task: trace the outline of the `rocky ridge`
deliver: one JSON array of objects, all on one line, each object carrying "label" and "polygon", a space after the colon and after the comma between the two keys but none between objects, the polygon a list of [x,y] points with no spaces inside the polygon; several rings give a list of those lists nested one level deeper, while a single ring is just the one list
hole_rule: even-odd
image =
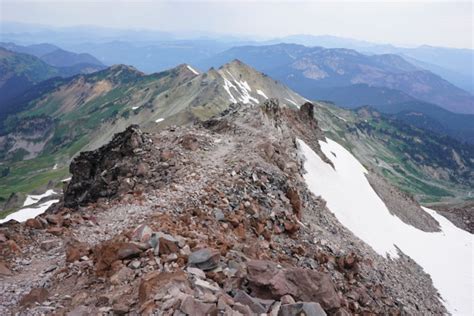
[{"label": "rocky ridge", "polygon": [[151,314],[162,315],[252,315],[266,313],[270,315],[291,315],[408,314],[440,314],[446,312],[429,278],[410,258],[402,255],[396,260],[382,258],[338,222],[322,200],[309,192],[302,177],[304,172],[295,139],[302,139],[324,158],[317,141],[324,136],[313,117],[314,105],[307,103],[298,110],[278,106],[278,102],[271,100],[260,107],[245,107],[238,104],[206,122],[188,127],[170,127],[158,133],[144,133],[136,126],[131,126],[102,148],[79,155],[70,166],[72,178],[64,193],[64,199],[42,215],[23,223],[9,222],[0,227],[0,279],[0,314],[37,315],[43,314],[74,315]]}]

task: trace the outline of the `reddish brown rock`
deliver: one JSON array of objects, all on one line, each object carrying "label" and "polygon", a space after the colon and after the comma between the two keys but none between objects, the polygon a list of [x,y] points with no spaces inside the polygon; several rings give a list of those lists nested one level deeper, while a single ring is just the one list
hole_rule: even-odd
[{"label": "reddish brown rock", "polygon": [[84,256],[88,256],[90,252],[90,250],[87,244],[86,243],[78,242],[74,242],[70,244],[69,244],[66,249],[66,262],[74,262],[80,260],[80,258]]},{"label": "reddish brown rock", "polygon": [[141,283],[139,287],[138,295],[139,303],[142,304],[146,302],[153,297],[156,291],[168,284],[173,283],[180,283],[187,282],[187,278],[185,272],[181,270],[176,272],[161,272],[155,271],[150,273],[143,278]]},{"label": "reddish brown rock", "polygon": [[33,229],[43,229],[43,225],[38,219],[34,218],[29,218],[31,219],[26,220],[25,225],[26,226]]},{"label": "reddish brown rock", "polygon": [[302,206],[301,199],[298,192],[296,188],[290,187],[287,190],[286,195],[288,199],[289,199],[293,209],[293,212],[299,220],[301,220],[302,214]]},{"label": "reddish brown rock", "polygon": [[62,234],[63,233],[63,229],[64,228],[55,226],[53,227],[49,227],[47,230],[47,232],[53,235],[58,236]]},{"label": "reddish brown rock", "polygon": [[120,242],[107,242],[99,246],[94,249],[95,261],[96,273],[99,275],[103,275],[110,274],[110,269],[112,265],[115,261],[120,260],[131,258],[139,256],[142,251],[138,246],[132,243]]},{"label": "reddish brown rock", "polygon": [[216,313],[217,309],[215,304],[205,303],[197,300],[190,296],[187,296],[182,302],[180,308],[180,310],[184,313],[188,315],[211,315]]},{"label": "reddish brown rock", "polygon": [[292,234],[296,233],[299,229],[299,225],[296,223],[289,221],[285,221],[284,223],[285,231],[286,231],[290,234]]},{"label": "reddish brown rock", "polygon": [[32,305],[36,303],[40,303],[44,301],[48,298],[49,294],[49,292],[44,288],[33,288],[29,293],[22,298],[19,302],[20,306],[28,306]]},{"label": "reddish brown rock", "polygon": [[199,144],[197,139],[194,135],[188,134],[183,137],[181,141],[181,146],[182,144],[183,148],[193,151],[197,150],[199,148]]},{"label": "reddish brown rock", "polygon": [[247,277],[252,294],[257,297],[265,298],[278,299],[285,294],[289,294],[298,300],[310,302],[319,302],[323,308],[327,309],[338,308],[341,306],[339,297],[329,274],[307,269],[300,268],[278,269],[276,264],[269,261],[253,260],[248,262],[247,267],[248,274]]},{"label": "reddish brown rock", "polygon": [[169,239],[164,237],[160,237],[159,240],[159,255],[176,253],[180,250],[179,249],[175,241]]},{"label": "reddish brown rock", "polygon": [[10,269],[6,266],[6,264],[1,261],[0,262],[0,275],[8,276],[12,275],[12,273]]},{"label": "reddish brown rock", "polygon": [[48,222],[49,223],[55,225],[61,225],[61,224],[63,220],[62,216],[58,214],[50,214],[51,215],[47,215],[45,218]]},{"label": "reddish brown rock", "polygon": [[173,151],[165,149],[160,153],[160,157],[161,161],[167,161],[173,158],[174,158],[175,155]]}]

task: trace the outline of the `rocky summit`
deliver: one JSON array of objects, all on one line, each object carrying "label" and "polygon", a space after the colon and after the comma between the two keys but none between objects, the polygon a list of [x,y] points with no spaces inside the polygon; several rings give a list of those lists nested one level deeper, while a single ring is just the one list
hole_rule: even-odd
[{"label": "rocky summit", "polygon": [[65,186],[62,199],[42,214],[23,223],[11,221],[0,226],[0,315],[263,315],[436,315],[447,313],[430,278],[412,259],[402,254],[396,259],[382,257],[340,223],[328,209],[324,200],[310,192],[304,180],[305,169],[297,140],[302,140],[329,164],[317,141],[325,137],[314,117],[314,104],[306,103],[298,109],[281,106],[277,101],[271,99],[256,107],[235,104],[211,119],[188,126],[169,126],[159,131],[143,131],[135,124],[113,137],[112,141],[96,150],[81,153],[70,164],[71,181]]}]

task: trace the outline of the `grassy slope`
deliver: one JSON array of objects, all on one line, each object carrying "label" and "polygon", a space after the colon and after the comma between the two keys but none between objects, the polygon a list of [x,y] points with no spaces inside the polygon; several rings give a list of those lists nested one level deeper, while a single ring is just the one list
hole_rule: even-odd
[{"label": "grassy slope", "polygon": [[[21,112],[8,118],[5,128],[6,133],[15,131],[17,125],[34,118],[48,116],[54,120],[53,136],[47,143],[40,155],[30,160],[18,161],[13,157],[0,163],[0,174],[6,170],[10,170],[6,176],[0,176],[0,203],[6,201],[13,192],[23,196],[36,189],[45,188],[50,181],[57,183],[68,176],[67,167],[74,156],[82,150],[90,149],[91,142],[122,128],[137,120],[141,110],[152,104],[153,98],[173,85],[178,73],[168,71],[148,76],[144,76],[133,70],[124,67],[113,70],[108,70],[85,76],[77,77],[65,83],[63,87],[70,85],[76,85],[82,88],[85,84],[95,87],[89,90],[76,90],[72,89],[70,94],[64,94],[57,88],[45,92],[38,98],[36,94],[34,99],[28,101],[28,106]],[[111,88],[99,94],[92,92],[96,86],[106,82]],[[70,95],[84,94],[84,91],[89,91],[91,96],[78,98],[71,102]],[[4,217],[13,210],[0,211],[0,218]],[[140,106],[140,110],[133,110],[132,106]],[[57,163],[60,167],[55,170],[51,169]],[[66,104],[70,104],[67,109],[61,108]],[[85,83],[78,80],[85,77]]]}]

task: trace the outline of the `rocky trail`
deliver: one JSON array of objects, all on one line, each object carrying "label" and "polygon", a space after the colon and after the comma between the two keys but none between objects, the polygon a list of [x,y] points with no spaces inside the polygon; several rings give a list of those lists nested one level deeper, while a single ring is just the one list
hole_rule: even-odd
[{"label": "rocky trail", "polygon": [[270,101],[261,107],[232,107],[223,114],[205,122],[188,127],[170,127],[157,133],[145,133],[133,125],[97,151],[81,153],[71,165],[72,179],[65,189],[63,200],[41,215],[24,223],[8,222],[0,227],[0,315],[261,315],[370,315],[443,314],[445,310],[428,276],[409,258],[402,255],[396,261],[381,257],[341,225],[326,207],[324,201],[309,192],[302,177],[304,171],[295,138],[303,139],[325,160],[316,140],[324,137],[313,117],[313,105],[307,103],[297,110],[280,107],[277,102]]}]

